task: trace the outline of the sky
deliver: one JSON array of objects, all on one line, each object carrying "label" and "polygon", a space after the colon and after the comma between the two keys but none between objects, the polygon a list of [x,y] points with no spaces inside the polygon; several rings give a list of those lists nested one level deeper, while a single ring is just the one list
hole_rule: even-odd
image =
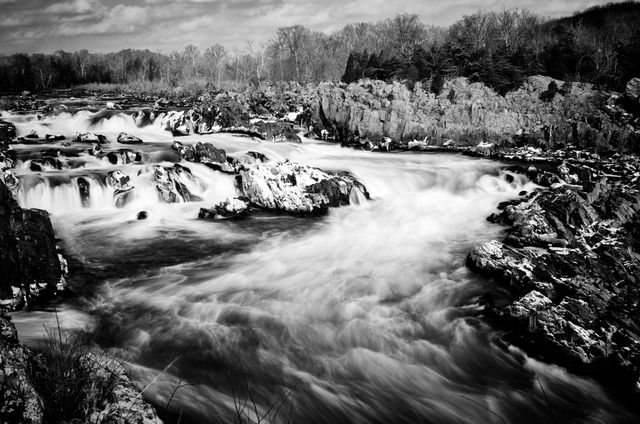
[{"label": "sky", "polygon": [[588,7],[609,2],[610,0],[419,0],[189,0],[179,1],[157,0],[0,0],[0,55],[21,52],[52,52],[60,49],[70,51],[84,49],[101,52],[117,51],[126,48],[147,48],[153,51],[171,52],[191,43],[203,49],[215,43],[221,43],[230,48],[246,48],[248,40],[259,44],[269,39],[279,27],[301,24],[311,29],[326,32],[337,31],[348,23],[373,22],[392,17],[399,13],[417,14],[427,24],[447,26],[465,15],[481,10],[500,10],[504,8],[526,8],[540,15],[551,17],[566,16]]}]

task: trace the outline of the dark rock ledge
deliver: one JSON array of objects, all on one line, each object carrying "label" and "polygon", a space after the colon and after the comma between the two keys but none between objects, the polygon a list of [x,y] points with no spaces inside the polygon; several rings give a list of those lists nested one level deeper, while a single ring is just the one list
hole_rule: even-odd
[{"label": "dark rock ledge", "polygon": [[545,188],[520,199],[500,205],[502,212],[490,215],[489,220],[507,226],[504,241],[493,240],[473,249],[468,258],[469,267],[493,279],[506,291],[506,300],[494,295],[485,296],[486,316],[506,331],[506,340],[522,347],[531,355],[596,378],[624,398],[637,400],[640,393],[640,177],[640,161],[636,156],[616,155],[608,159],[590,160],[564,159],[559,166],[543,171],[529,166],[520,168]]}]

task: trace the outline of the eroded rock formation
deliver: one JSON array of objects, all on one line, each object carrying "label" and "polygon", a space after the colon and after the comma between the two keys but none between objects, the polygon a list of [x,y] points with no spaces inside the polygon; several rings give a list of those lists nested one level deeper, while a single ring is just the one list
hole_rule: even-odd
[{"label": "eroded rock formation", "polygon": [[502,205],[503,211],[490,217],[492,221],[508,226],[506,238],[502,242],[494,240],[476,248],[469,254],[468,262],[471,267],[493,278],[506,288],[509,295],[508,303],[488,301],[487,314],[509,330],[508,338],[534,355],[595,376],[626,395],[633,393],[640,387],[640,315],[638,307],[640,296],[640,186],[639,182],[640,162],[636,157],[617,155],[608,160],[567,160],[554,170],[539,173],[553,174],[555,179],[539,178],[541,184],[552,185],[522,199]]}]

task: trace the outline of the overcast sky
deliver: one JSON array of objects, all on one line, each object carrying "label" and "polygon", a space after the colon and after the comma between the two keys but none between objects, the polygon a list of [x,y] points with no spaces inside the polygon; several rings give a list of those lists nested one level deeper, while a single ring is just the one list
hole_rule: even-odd
[{"label": "overcast sky", "polygon": [[125,48],[147,48],[156,51],[182,50],[186,44],[193,43],[203,49],[217,41],[229,47],[244,47],[249,40],[260,43],[268,39],[278,27],[302,24],[312,29],[329,32],[340,29],[347,23],[360,22],[373,22],[405,12],[419,15],[426,24],[448,25],[463,16],[481,10],[497,10],[514,7],[527,8],[538,14],[553,17],[569,15],[586,7],[609,2],[594,0],[405,0],[189,0],[179,1],[157,0],[0,0],[0,53],[29,52],[49,52],[61,49],[71,51],[85,48],[94,51],[115,51]]}]

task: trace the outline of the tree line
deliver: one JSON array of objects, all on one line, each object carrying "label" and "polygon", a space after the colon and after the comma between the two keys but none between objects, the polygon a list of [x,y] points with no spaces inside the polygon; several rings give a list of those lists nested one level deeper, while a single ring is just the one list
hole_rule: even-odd
[{"label": "tree line", "polygon": [[592,8],[568,18],[552,20],[543,18],[523,9],[505,9],[500,12],[479,12],[465,16],[448,28],[426,25],[415,15],[404,14],[375,23],[349,24],[339,31],[329,34],[313,31],[301,25],[280,28],[270,39],[259,44],[250,42],[243,48],[229,49],[216,42],[203,51],[193,45],[186,46],[183,51],[167,54],[145,50],[128,49],[109,54],[91,53],[86,50],[74,52],[58,51],[52,54],[16,54],[0,57],[0,91],[44,90],[90,83],[156,83],[172,87],[196,84],[221,88],[258,86],[266,82],[295,81],[302,83],[331,80],[349,82],[365,77],[408,82],[427,81],[436,92],[445,77],[465,76],[475,81],[482,81],[502,94],[517,86],[529,75],[542,74],[565,80],[590,82],[619,90],[631,77],[640,76],[640,28],[640,3],[626,2]]}]

